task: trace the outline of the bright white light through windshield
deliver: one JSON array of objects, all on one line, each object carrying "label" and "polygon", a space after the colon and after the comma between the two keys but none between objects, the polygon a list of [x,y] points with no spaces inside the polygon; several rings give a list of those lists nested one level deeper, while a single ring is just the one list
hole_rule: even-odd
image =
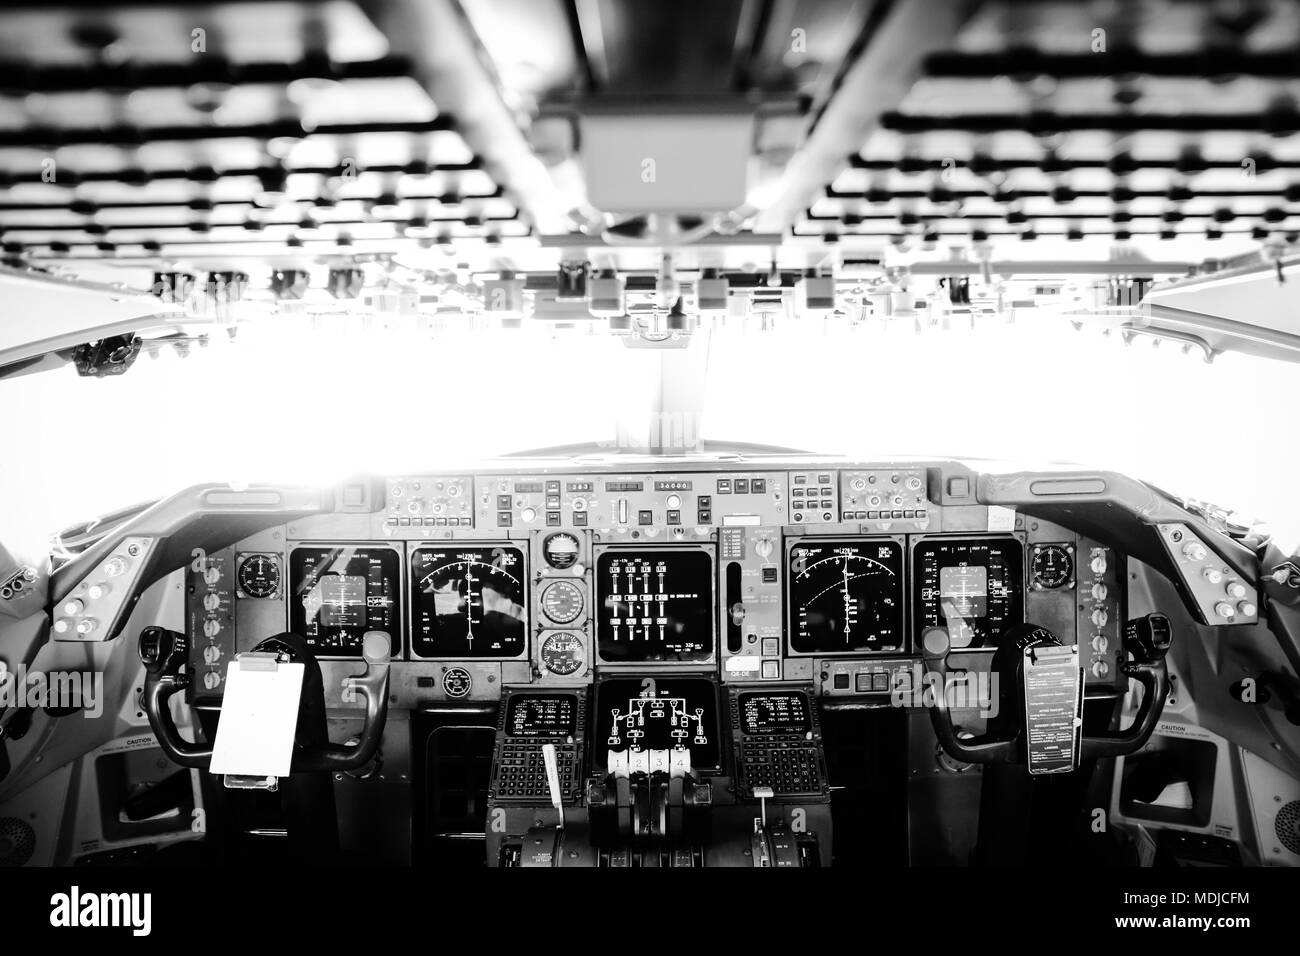
[{"label": "bright white light through windshield", "polygon": [[[70,368],[0,382],[0,398],[20,423],[0,483],[5,500],[27,503],[4,516],[3,540],[38,548],[52,529],[208,480],[328,482],[352,472],[391,474],[451,467],[514,451],[590,441],[609,448],[621,426],[634,435],[656,404],[660,386],[659,352],[627,349],[611,335],[531,331],[442,333],[436,339],[380,332],[304,331],[297,322],[272,319],[241,330],[237,345],[215,344],[182,360],[169,350],[156,360],[142,358],[126,375],[108,380],[78,379]],[[878,461],[893,455],[999,460],[1030,468],[1061,461],[1114,470],[1266,519],[1285,547],[1300,541],[1300,523],[1283,476],[1295,472],[1300,454],[1283,433],[1295,375],[1291,365],[1229,353],[1210,365],[1176,348],[1076,332],[1056,317],[1022,318],[1013,326],[985,319],[974,332],[959,326],[916,334],[908,321],[849,329],[794,319],[764,333],[734,325],[698,337],[692,349],[709,349],[701,436],[710,441],[767,444]]]}]

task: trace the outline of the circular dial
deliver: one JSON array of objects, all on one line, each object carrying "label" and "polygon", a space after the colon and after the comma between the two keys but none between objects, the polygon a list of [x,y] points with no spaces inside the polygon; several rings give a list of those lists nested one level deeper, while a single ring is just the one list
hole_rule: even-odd
[{"label": "circular dial", "polygon": [[466,697],[472,689],[472,677],[468,671],[461,667],[451,667],[443,674],[442,683],[444,691],[449,698],[456,699]]},{"label": "circular dial", "polygon": [[582,641],[576,634],[565,632],[550,634],[542,643],[540,653],[542,663],[548,672],[561,676],[572,675],[583,666],[584,660]]},{"label": "circular dial", "polygon": [[557,581],[546,588],[542,595],[542,608],[547,617],[555,623],[568,624],[578,618],[584,607],[584,598],[581,589],[574,583],[567,581]]},{"label": "circular dial", "polygon": [[1072,579],[1074,568],[1073,559],[1069,551],[1061,545],[1048,545],[1035,548],[1031,563],[1032,582],[1042,589],[1057,589],[1067,584]]},{"label": "circular dial", "polygon": [[545,559],[550,566],[560,570],[565,570],[577,564],[580,552],[580,543],[574,535],[562,532],[548,536],[543,545],[543,554]]},{"label": "circular dial", "polygon": [[791,649],[798,653],[821,653],[894,650],[902,645],[902,548],[896,541],[855,543],[803,543],[791,550],[792,604]]},{"label": "circular dial", "polygon": [[272,555],[256,554],[245,558],[238,567],[237,578],[239,589],[250,598],[268,598],[276,595],[280,589],[281,579],[279,563]]}]

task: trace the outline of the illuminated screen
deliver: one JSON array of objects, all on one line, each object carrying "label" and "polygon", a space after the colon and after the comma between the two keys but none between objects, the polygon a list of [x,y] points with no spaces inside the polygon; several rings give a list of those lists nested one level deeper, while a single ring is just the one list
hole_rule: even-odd
[{"label": "illuminated screen", "polygon": [[388,633],[396,652],[399,639],[399,586],[400,560],[396,550],[380,547],[295,547],[289,557],[290,583],[293,597],[290,603],[290,628],[321,655],[359,655],[365,631],[379,629]]},{"label": "illuminated screen", "polygon": [[713,565],[711,555],[703,550],[643,549],[619,549],[604,550],[597,558],[596,568],[599,609],[597,631],[599,655],[604,662],[707,661],[712,657],[714,640]]},{"label": "illuminated screen", "polygon": [[508,704],[505,732],[508,736],[523,737],[573,737],[577,731],[577,702],[572,694],[556,694],[538,695],[526,694],[512,696]]},{"label": "illuminated screen", "polygon": [[594,745],[594,770],[604,773],[609,751],[690,750],[692,770],[718,770],[720,761],[718,734],[716,685],[706,678],[638,677],[610,679],[598,685]]},{"label": "illuminated screen", "polygon": [[915,594],[914,619],[918,635],[929,626],[946,627],[953,648],[992,648],[1006,629],[1024,620],[1023,545],[1013,537],[990,536],[983,538],[928,538],[917,543],[913,555],[913,573]]},{"label": "illuminated screen", "polygon": [[326,628],[346,628],[365,627],[367,606],[366,601],[367,584],[365,576],[328,574],[318,580],[314,597],[319,603],[319,623]]},{"label": "illuminated screen", "polygon": [[421,656],[434,658],[515,657],[524,653],[526,635],[525,568],[523,552],[517,547],[504,545],[473,546],[421,547],[411,552],[411,594],[412,649]]},{"label": "illuminated screen", "polygon": [[795,654],[831,654],[897,652],[905,647],[903,545],[891,539],[861,539],[843,540],[801,539],[789,550],[789,647]]},{"label": "illuminated screen", "polygon": [[984,618],[988,610],[988,569],[982,566],[960,566],[956,567],[942,567],[939,571],[939,592],[944,614],[948,618]]},{"label": "illuminated screen", "polygon": [[766,735],[775,734],[802,734],[811,730],[811,717],[807,695],[799,692],[748,692],[738,695],[738,707],[742,732],[746,734]]}]

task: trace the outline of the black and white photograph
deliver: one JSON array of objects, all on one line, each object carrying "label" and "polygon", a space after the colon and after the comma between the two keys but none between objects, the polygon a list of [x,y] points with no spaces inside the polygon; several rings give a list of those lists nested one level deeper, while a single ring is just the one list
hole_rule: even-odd
[{"label": "black and white photograph", "polygon": [[[9,940],[350,946],[407,929],[459,946],[720,942],[728,933],[814,930],[829,950],[881,933],[1008,932],[1032,939],[1205,940],[1220,949],[1293,935],[1300,869],[1300,0],[9,0],[0,3],[0,917]],[[792,875],[581,874],[606,869],[823,870]],[[543,884],[501,870],[569,870]]]}]

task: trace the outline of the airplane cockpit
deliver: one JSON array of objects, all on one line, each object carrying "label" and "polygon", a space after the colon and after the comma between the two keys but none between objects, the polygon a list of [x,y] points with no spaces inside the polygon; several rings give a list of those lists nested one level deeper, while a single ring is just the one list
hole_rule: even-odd
[{"label": "airplane cockpit", "polygon": [[1300,7],[1293,3],[723,0],[701,4],[576,0],[369,0],[79,5],[53,1],[0,12],[0,407],[6,409],[0,521],[0,866],[418,867],[452,872],[530,868],[1300,867],[1300,517],[1293,492],[1295,369],[1300,359]]}]

